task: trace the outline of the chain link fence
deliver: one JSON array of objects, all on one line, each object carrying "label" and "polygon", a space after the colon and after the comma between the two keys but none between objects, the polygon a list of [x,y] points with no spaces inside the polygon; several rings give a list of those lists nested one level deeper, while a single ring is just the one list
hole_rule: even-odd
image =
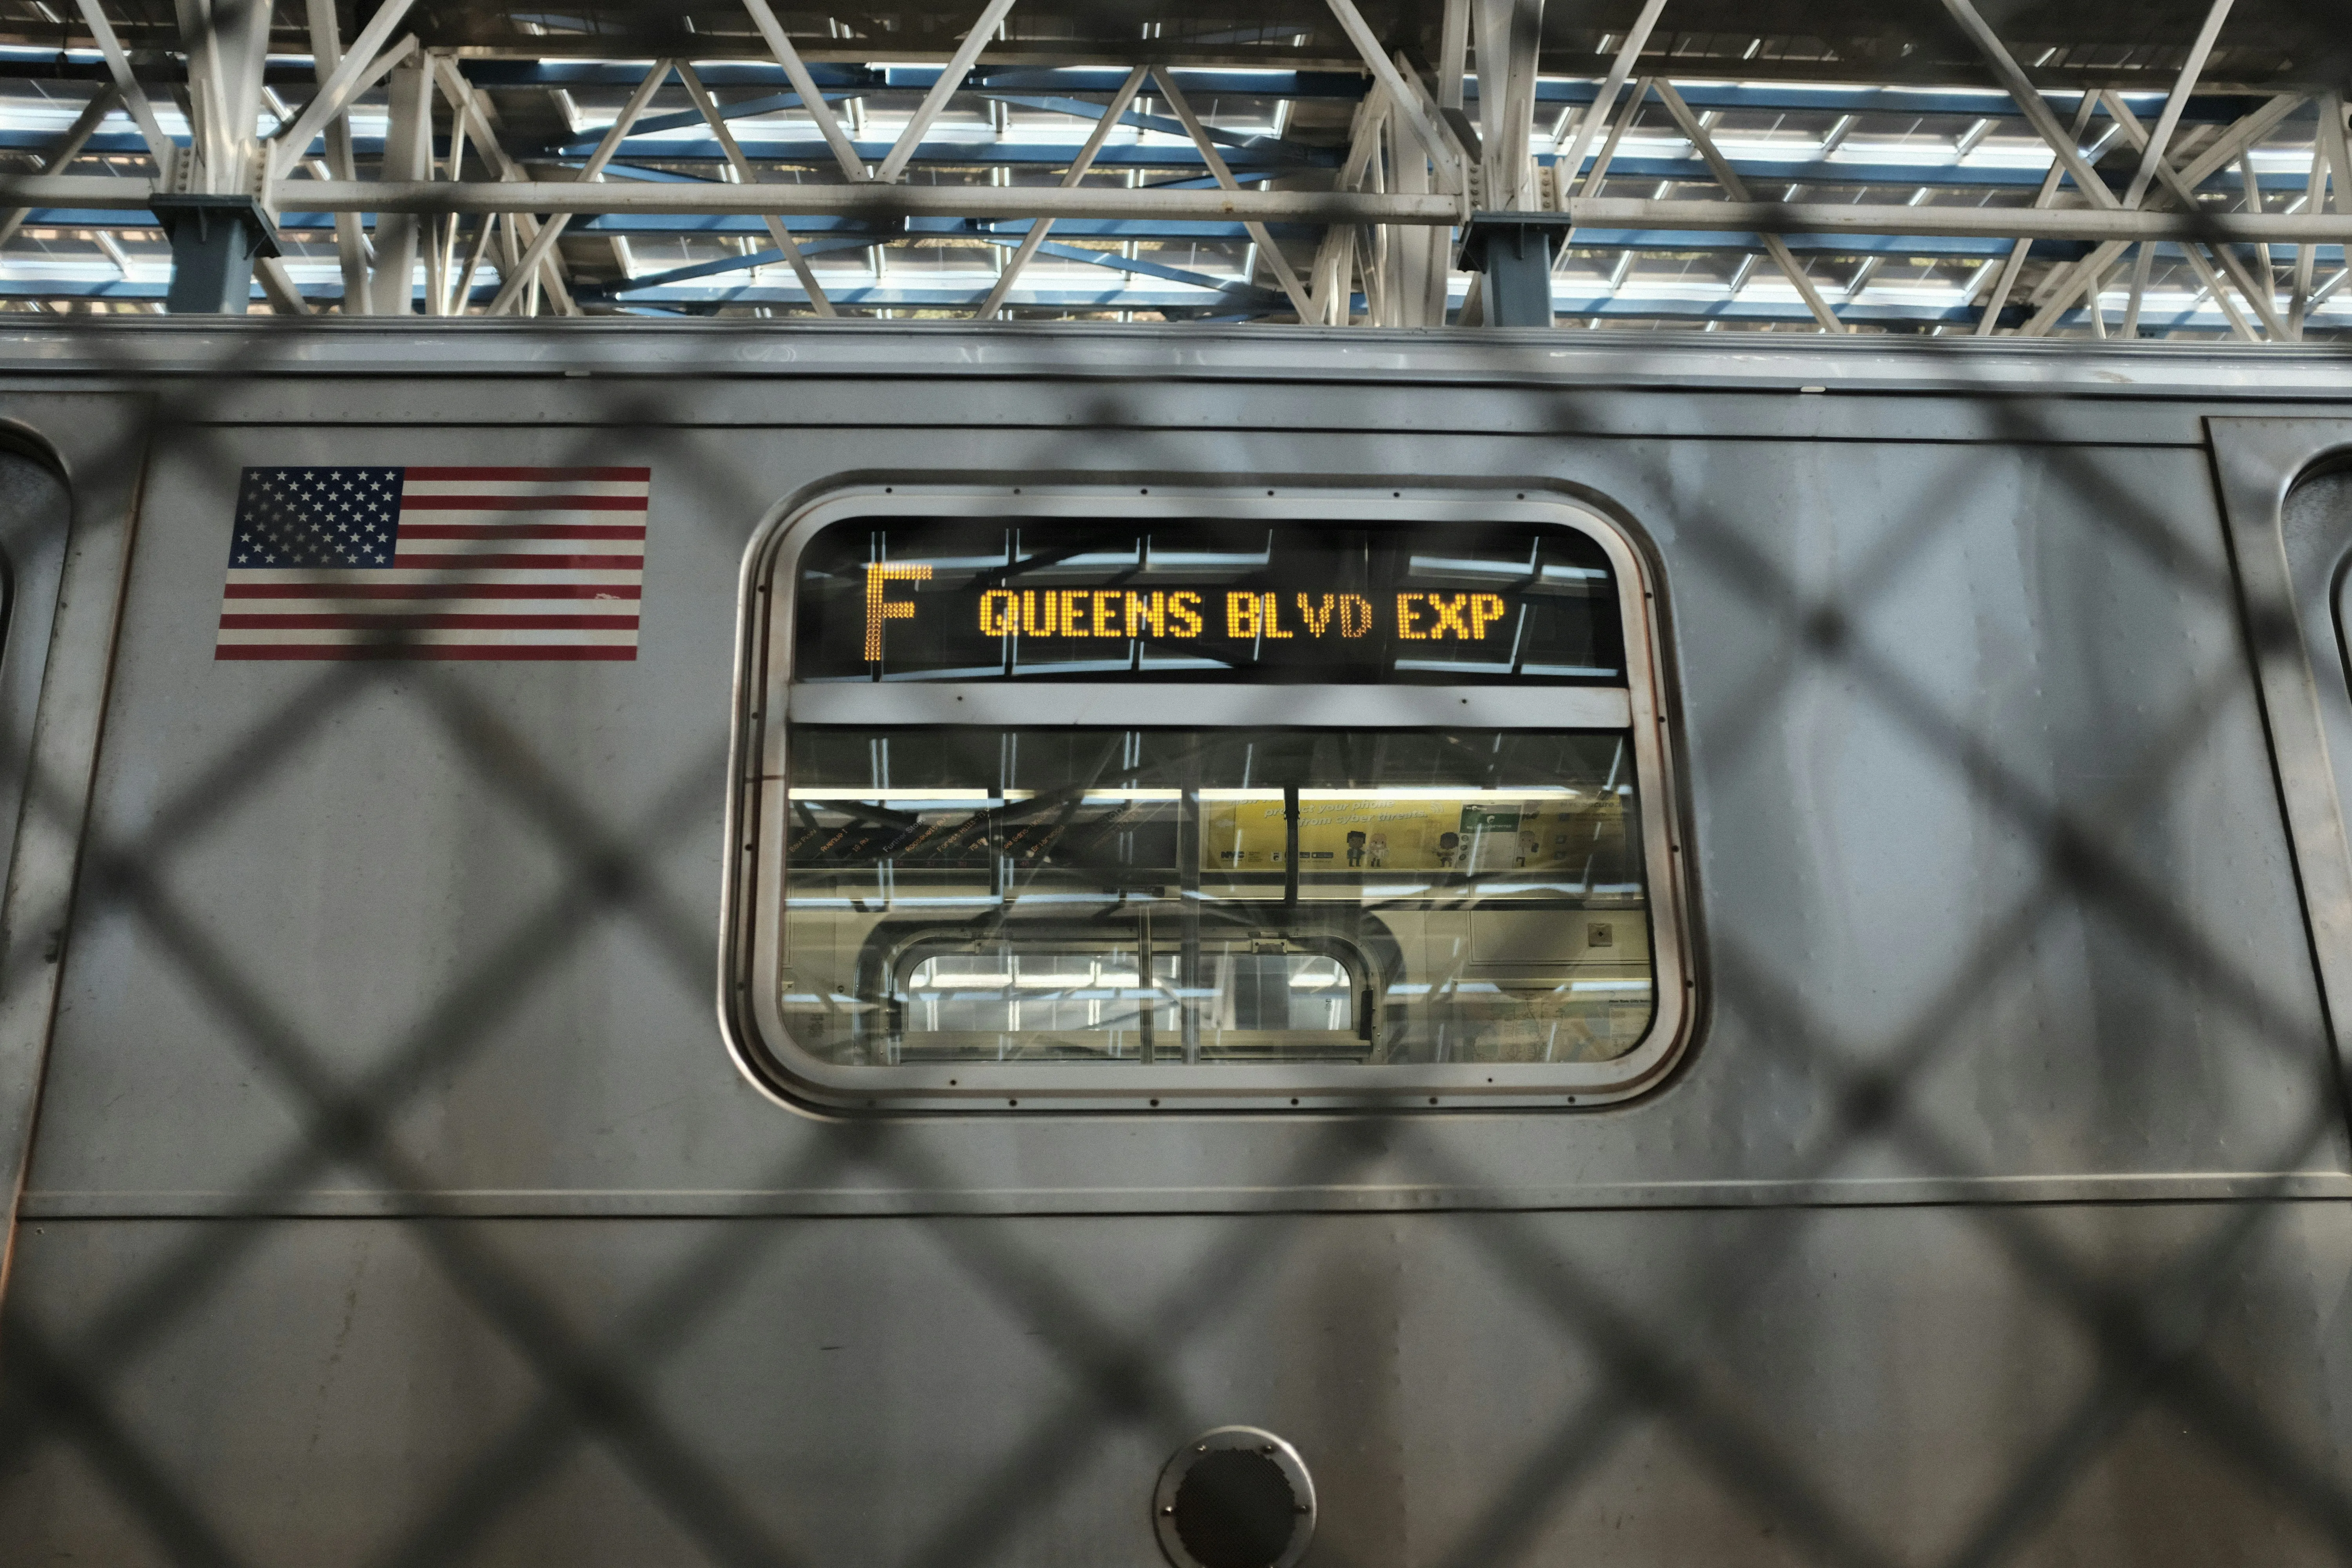
[{"label": "chain link fence", "polygon": [[[1675,1555],[1673,1521],[1638,1523],[1612,1562],[1705,1561],[1984,1568],[2012,1563],[2352,1561],[2342,1200],[2309,1200],[2288,1174],[2240,1199],[2129,1210],[2130,1246],[2093,1205],[1972,1201],[1896,1208],[1659,1206],[1585,1218],[1646,1261],[1640,1275],[1555,1213],[1506,1207],[1410,1215],[1290,1212],[1049,1220],[938,1213],[869,1219],[741,1214],[540,1220],[546,1235],[436,1196],[449,1183],[395,1135],[404,1118],[460,1087],[529,1000],[601,932],[620,929],[707,1011],[716,963],[714,911],[677,890],[676,857],[705,857],[729,742],[717,722],[646,808],[623,813],[488,700],[482,671],[389,660],[313,666],[263,723],[206,736],[207,766],[156,784],[139,814],[100,814],[85,842],[73,932],[128,932],[237,1056],[198,1068],[265,1084],[290,1112],[282,1147],[249,1150],[251,1181],[204,1220],[155,1221],[111,1263],[96,1308],[67,1317],[26,1306],[87,1252],[45,1237],[108,1221],[27,1218],[0,1349],[0,1536],[14,1562],[109,1545],[71,1537],[101,1517],[123,1560],[226,1565],[320,1560],[240,1525],[242,1491],[303,1492],[303,1468],[222,1478],[208,1450],[254,1413],[177,1387],[192,1321],[256,1290],[293,1292],[280,1310],[349,1323],[356,1302],[300,1295],[315,1274],[288,1261],[289,1233],[328,1225],[397,1228],[524,1393],[458,1427],[415,1426],[402,1441],[414,1462],[352,1561],[387,1567],[478,1561],[955,1565],[1040,1560],[1034,1521],[1106,1489],[1135,1517],[1128,1537],[1059,1541],[1062,1561],[1151,1562],[1148,1467],[1108,1472],[1101,1457],[1148,1454],[1225,1418],[1249,1368],[1337,1414],[1421,1426],[1465,1482],[1391,1537],[1404,1503],[1335,1482],[1310,1564],[1552,1563],[1560,1520],[1690,1509],[1701,1555]],[[2345,1098],[2325,1031],[2212,932],[2134,846],[2248,689],[2242,660],[2212,664],[2201,687],[2147,692],[2149,743],[2095,800],[2032,776],[2000,726],[2033,710],[1953,704],[1873,606],[1942,547],[1958,497],[1883,531],[1828,581],[1807,581],[1729,515],[1678,517],[1667,574],[1738,600],[1779,645],[1685,715],[1704,790],[1785,734],[1802,682],[1825,680],[2000,827],[1982,853],[2031,867],[2007,906],[1978,916],[1927,1007],[1866,1028],[1754,923],[1710,923],[1701,973],[1711,1020],[1696,1048],[1769,1053],[1799,1105],[1785,1145],[1755,1157],[1781,1184],[1898,1166],[1963,1185],[2008,1174],[1921,1105],[1917,1087],[1986,1041],[1988,996],[2031,980],[2055,926],[2071,922],[2169,987],[2163,1001],[2221,1017],[2270,1058],[2293,1102],[2280,1146],[2229,1152],[2236,1168],[2292,1173],[2328,1164],[2344,1138]],[[556,868],[528,910],[358,1056],[288,1010],[268,965],[181,885],[184,858],[341,725],[386,702],[421,720],[463,788]],[[825,1408],[890,1407],[899,1452],[833,1451],[873,1425],[790,1414],[737,1430],[699,1358],[789,1279],[793,1300],[880,1289],[852,1275],[863,1249],[935,1295],[940,1320],[986,1316],[1030,1357],[997,1373],[1024,1392],[1016,1417],[982,1421],[955,1405],[979,1387],[887,1378]],[[1905,1236],[2002,1272],[2032,1309],[2006,1370],[2031,1420],[1981,1425],[1928,1397],[1950,1374],[1899,1363],[1839,1374],[1875,1403],[1809,1408],[1807,1358],[1886,1342],[1871,1315],[1930,1307],[1834,1282],[1822,1230],[1859,1224],[1898,1258]],[[1415,1251],[1475,1280],[1473,1351],[1423,1334],[1332,1345],[1304,1373],[1252,1360],[1277,1274],[1337,1252]],[[2179,547],[2203,496],[2167,518],[2113,485],[2113,453],[2050,443],[2031,402],[2008,400],[2000,444],[2099,525],[2096,546],[2235,621],[2234,588],[2220,552]],[[1442,1140],[1401,1135],[1409,1115],[1298,1120],[1281,1191],[1322,1192],[1403,1166],[1429,1191],[1475,1186]],[[884,1118],[808,1128],[766,1177],[773,1192],[816,1192],[853,1173],[896,1191],[942,1191],[959,1182]],[[2077,1512],[2084,1488],[2151,1421],[2173,1454],[2119,1504],[2167,1521],[2173,1502],[2274,1531],[2260,1539],[2102,1528]],[[1445,1409],[1444,1367],[1474,1351],[1523,1365],[1531,1403],[1481,1450],[1473,1412]],[[617,391],[561,461],[603,461],[615,426],[661,455],[674,411],[656,382]],[[843,1538],[826,1478],[863,1465],[891,1473],[904,1512]],[[1820,1435],[1837,1422],[1876,1424],[1907,1456],[1908,1494],[1884,1496],[1834,1457],[1880,1439]],[[395,1215],[340,1222],[297,1214],[330,1175],[404,1197]],[[2320,1320],[2265,1350],[2284,1266]],[[74,780],[32,776],[25,811],[79,820]],[[661,1230],[644,1259],[600,1275],[616,1225]],[[643,1536],[597,1524],[606,1485],[661,1528]],[[194,384],[162,393],[154,429],[173,428],[205,395]],[[450,1334],[408,1343],[409,1376],[433,1378]],[[921,1313],[877,1318],[914,1362]],[[238,457],[218,443],[210,488],[233,495]],[[1343,1289],[1321,1331],[1369,1326]],[[715,1035],[681,1072],[730,1072]],[[552,1494],[597,1506],[571,1526],[544,1511]],[[746,486],[732,514],[748,524],[772,502]],[[149,463],[147,426],[112,461]],[[1049,1122],[1006,1121],[1006,1138],[1045,1137]],[[347,1400],[327,1420],[377,1419]]]}]

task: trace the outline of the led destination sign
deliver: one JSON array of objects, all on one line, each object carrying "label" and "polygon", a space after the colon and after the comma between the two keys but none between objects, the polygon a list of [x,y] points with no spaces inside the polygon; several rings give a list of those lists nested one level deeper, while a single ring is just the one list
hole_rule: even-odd
[{"label": "led destination sign", "polygon": [[[1225,640],[1253,641],[1299,637],[1354,640],[1371,637],[1379,618],[1373,602],[1364,595],[1293,593],[1286,605],[1282,593],[1243,590],[991,590],[979,593],[979,630],[986,637],[1099,637],[1115,640],[1185,641],[1213,635],[1211,622],[1221,619]],[[1401,639],[1486,642],[1509,611],[1505,596],[1490,593],[1403,593],[1396,595],[1391,628]],[[901,611],[868,592],[868,658],[880,658],[881,626]],[[890,566],[868,565],[869,578],[890,573]]]},{"label": "led destination sign", "polygon": [[796,611],[796,679],[1033,679],[1441,682],[1506,680],[1617,685],[1624,679],[1614,574],[1597,542],[1569,528],[1367,529],[1302,523],[1245,529],[1213,524],[990,523],[897,519],[835,525],[812,542],[800,562]]}]

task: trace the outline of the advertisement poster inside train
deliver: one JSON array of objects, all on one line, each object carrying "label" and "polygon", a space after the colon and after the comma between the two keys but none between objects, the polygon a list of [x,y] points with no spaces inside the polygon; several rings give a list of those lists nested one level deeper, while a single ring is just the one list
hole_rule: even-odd
[{"label": "advertisement poster inside train", "polygon": [[[1483,873],[1563,867],[1593,835],[1591,806],[1576,799],[1455,797],[1423,799],[1304,798],[1298,804],[1297,856],[1301,874],[1389,871]],[[1202,805],[1202,868],[1282,872],[1288,852],[1284,802],[1278,794],[1244,798],[1204,799]]]}]

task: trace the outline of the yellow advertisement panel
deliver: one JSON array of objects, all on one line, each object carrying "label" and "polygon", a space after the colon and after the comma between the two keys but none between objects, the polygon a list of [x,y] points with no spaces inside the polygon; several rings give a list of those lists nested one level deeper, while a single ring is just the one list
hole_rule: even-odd
[{"label": "yellow advertisement panel", "polygon": [[[1299,804],[1298,856],[1300,871],[1439,871],[1474,872],[1562,868],[1580,861],[1591,840],[1595,803],[1557,795],[1530,797],[1466,793],[1461,795],[1393,798],[1302,798]],[[1202,805],[1202,868],[1281,872],[1288,848],[1283,800],[1278,793],[1241,798],[1206,798]]]}]

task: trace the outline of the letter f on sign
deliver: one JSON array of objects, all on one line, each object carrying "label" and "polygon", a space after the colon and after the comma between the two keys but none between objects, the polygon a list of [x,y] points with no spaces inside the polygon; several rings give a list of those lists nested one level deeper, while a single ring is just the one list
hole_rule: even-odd
[{"label": "letter f on sign", "polygon": [[886,600],[886,585],[891,581],[926,581],[933,575],[933,568],[926,563],[892,564],[869,563],[866,569],[866,613],[864,655],[866,661],[877,664],[883,658],[885,623],[890,620],[913,618],[917,608],[910,603]]}]

